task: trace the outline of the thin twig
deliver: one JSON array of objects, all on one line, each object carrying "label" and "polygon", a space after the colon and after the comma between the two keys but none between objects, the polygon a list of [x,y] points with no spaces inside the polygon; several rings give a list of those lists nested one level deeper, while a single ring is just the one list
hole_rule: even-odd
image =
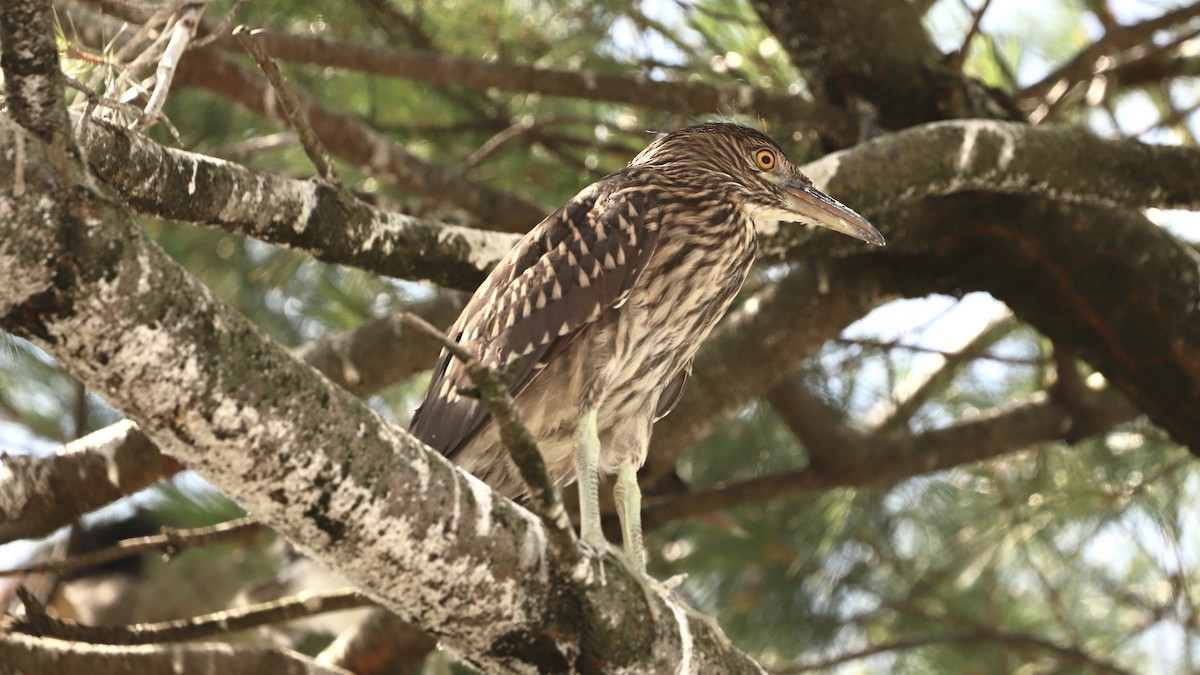
[{"label": "thin twig", "polygon": [[153,125],[159,119],[179,62],[195,34],[205,3],[191,3],[183,6],[173,26],[171,37],[157,67],[154,88],[143,112],[135,121],[131,128],[141,130]]},{"label": "thin twig", "polygon": [[1004,356],[987,351],[986,348],[970,348],[958,351],[950,351],[916,344],[901,342],[897,340],[876,340],[865,338],[850,338],[840,337],[833,340],[836,344],[866,347],[887,350],[901,350],[925,354],[939,355],[947,358],[987,360],[1012,365],[1032,366],[1045,365],[1050,361],[1043,357],[1022,357]]},{"label": "thin twig", "polygon": [[0,571],[0,577],[19,576],[36,573],[49,573],[63,574],[132,556],[150,552],[160,552],[165,556],[171,556],[185,549],[214,544],[247,539],[267,530],[265,526],[252,518],[247,517],[214,526],[180,530],[164,527],[161,534],[123,540],[112,546],[62,560],[44,562],[22,567]]},{"label": "thin twig", "polygon": [[226,31],[246,1],[247,0],[237,0],[232,7],[221,20],[220,23],[199,40],[192,41],[192,49],[200,49],[212,43],[225,36]]},{"label": "thin twig", "polygon": [[1102,56],[1122,50],[1152,36],[1155,32],[1167,29],[1177,24],[1189,22],[1200,14],[1200,4],[1190,4],[1135,24],[1119,26],[1112,30],[1106,30],[1105,34],[1083,49],[1061,66],[1038,81],[1013,94],[1013,99],[1019,101],[1043,97],[1061,81],[1069,86],[1080,79],[1090,76],[1098,59]]},{"label": "thin twig", "polygon": [[47,614],[37,605],[24,598],[27,615],[10,621],[6,627],[10,631],[87,643],[122,645],[151,644],[192,640],[225,635],[229,633],[297,619],[323,613],[373,606],[373,601],[352,588],[320,592],[303,592],[291,597],[179,620],[121,626],[89,626],[73,621],[56,619]]},{"label": "thin twig", "polygon": [[979,32],[982,19],[984,15],[990,7],[991,0],[984,0],[979,8],[972,12],[973,16],[972,22],[962,41],[960,48],[955,52],[951,56],[953,68],[956,70],[960,69],[969,56],[972,40]]},{"label": "thin twig", "polygon": [[275,62],[264,50],[255,36],[256,31],[252,31],[243,25],[234,29],[233,34],[246,51],[253,57],[273,88],[282,106],[285,115],[290,125],[296,132],[306,153],[325,182],[337,189],[348,203],[352,203],[354,198],[343,183],[335,165],[309,123],[298,98],[286,81]]},{"label": "thin twig", "polygon": [[901,638],[891,642],[873,645],[859,650],[812,662],[794,665],[771,671],[775,675],[788,675],[832,668],[851,661],[867,658],[884,653],[920,648],[931,645],[977,640],[976,635],[963,633],[940,636],[916,636]]},{"label": "thin twig", "polygon": [[439,341],[452,356],[462,362],[466,373],[480,393],[480,398],[488,408],[500,432],[500,437],[530,491],[532,507],[546,525],[560,555],[568,556],[568,564],[580,558],[575,534],[557,491],[550,479],[541,453],[534,438],[522,421],[507,386],[496,372],[482,364],[460,345],[417,315],[405,312],[401,317],[405,323]]}]

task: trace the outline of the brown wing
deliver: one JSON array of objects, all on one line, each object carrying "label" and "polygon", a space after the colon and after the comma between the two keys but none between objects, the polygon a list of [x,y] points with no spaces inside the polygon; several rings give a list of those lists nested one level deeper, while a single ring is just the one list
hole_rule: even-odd
[{"label": "brown wing", "polygon": [[[620,174],[586,189],[527,234],[484,281],[450,331],[450,335],[484,363],[503,372],[515,397],[540,373],[548,357],[577,336],[580,330],[599,318],[604,309],[621,305],[641,274],[657,243],[657,224],[646,221],[643,194],[637,190],[620,190]],[[461,395],[460,390],[472,386],[460,364],[442,351],[424,402],[414,415],[409,432],[427,444],[451,458],[479,433],[491,417],[479,400]]]}]

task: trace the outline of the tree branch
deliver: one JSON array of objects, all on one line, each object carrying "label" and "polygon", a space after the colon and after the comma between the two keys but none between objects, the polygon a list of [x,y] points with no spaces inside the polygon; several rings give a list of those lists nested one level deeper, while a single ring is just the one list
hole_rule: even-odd
[{"label": "tree branch", "polygon": [[[30,1],[8,0],[0,13],[0,62],[5,74],[5,103],[13,120],[50,144],[56,154],[67,152],[73,157],[79,156],[69,129],[64,102],[65,81],[58,63],[58,49],[55,38],[55,24],[52,16],[42,11],[39,3]],[[62,162],[67,158],[55,158]]]},{"label": "tree branch", "polygon": [[305,252],[325,262],[351,265],[400,278],[432,280],[447,287],[473,289],[517,241],[517,236],[436,222],[377,209],[358,200],[346,202],[333,187],[252,170],[223,160],[172,149],[95,120],[87,126],[81,137],[93,170],[106,178],[129,204],[141,214],[213,226]]},{"label": "tree branch", "polygon": [[846,130],[845,119],[837,110],[794,96],[781,95],[743,84],[712,84],[696,82],[655,81],[643,75],[629,76],[575,69],[564,69],[461,58],[428,52],[346,42],[323,37],[262,30],[257,32],[265,49],[273,56],[282,60],[344,69],[441,85],[459,86],[479,91],[497,89],[620,103],[669,111],[691,116],[706,113],[758,115],[762,117],[809,125],[826,135],[833,128],[840,133]]},{"label": "tree branch", "polygon": [[[459,208],[475,217],[483,228],[516,232],[524,232],[540,221],[547,212],[543,207],[502,190],[466,179],[454,170],[434,164],[417,157],[359,119],[313,101],[298,93],[299,103],[313,130],[327,149],[348,164],[369,168],[383,181],[431,202]],[[280,123],[274,91],[261,73],[239,63],[213,46],[190,50],[179,65],[175,79],[176,86],[198,86],[239,105],[260,116]],[[103,15],[78,6],[70,6],[62,9],[80,29],[81,39],[100,41],[89,46],[103,47],[104,34],[118,35],[120,24]],[[104,32],[95,29],[98,25],[111,29]]]},{"label": "tree branch", "polygon": [[1187,24],[1200,15],[1200,6],[1193,3],[1141,22],[1108,30],[1104,35],[1081,50],[1066,62],[1037,82],[1026,87],[1013,96],[1017,99],[1034,99],[1043,97],[1055,86],[1067,85],[1063,92],[1070,88],[1069,84],[1092,76],[1097,60],[1107,54],[1120,51],[1149,40],[1157,32],[1182,24]]},{"label": "tree branch", "polygon": [[[132,423],[124,420],[67,445],[50,457],[4,456],[0,480],[0,543],[49,535],[58,528],[73,522],[78,517],[184,470],[174,459],[161,454],[156,445]],[[398,317],[391,316],[340,332],[301,347],[296,354],[335,383],[357,396],[365,396],[427,368],[437,356],[437,347],[402,327]],[[457,315],[462,303],[456,298],[441,297],[414,310],[438,326],[448,326]]]},{"label": "tree branch", "polygon": [[134,128],[140,130],[149,127],[162,117],[162,108],[165,103],[177,65],[193,39],[206,2],[181,3],[170,30],[171,36],[160,58],[156,71],[154,86],[144,109],[135,121]]},{"label": "tree branch", "polygon": [[816,422],[828,423],[829,412],[822,402],[811,406],[812,394],[806,394],[799,406],[794,395],[791,400],[773,399],[784,417],[803,440],[814,462],[804,469],[723,485],[648,505],[642,516],[649,529],[673,520],[690,517],[751,502],[842,487],[866,487],[891,484],[912,476],[930,473],[1024,449],[1037,444],[1059,440],[1085,410],[1087,425],[1082,437],[1098,434],[1141,415],[1121,394],[1111,389],[1089,390],[1080,409],[1069,409],[1042,394],[1019,406],[994,412],[953,426],[915,435],[859,437],[848,444],[838,439],[845,435],[812,433]]},{"label": "tree branch", "polygon": [[970,360],[1013,332],[1019,323],[1010,312],[1004,310],[975,334],[965,341],[962,347],[949,354],[941,355],[941,363],[930,369],[911,372],[893,391],[889,400],[883,401],[866,415],[866,422],[874,427],[874,433],[890,433],[906,428],[914,415],[930,400],[949,386]]},{"label": "tree branch", "polygon": [[586,574],[586,566],[579,568],[583,561],[580,548],[571,521],[564,508],[558,492],[548,474],[544,459],[531,432],[521,419],[510,391],[499,375],[475,358],[469,351],[434,327],[413,314],[404,314],[403,321],[438,342],[454,358],[462,362],[464,369],[488,410],[494,424],[498,427],[501,441],[529,491],[529,496],[533,511],[542,519],[558,559],[570,569],[580,569],[581,573]]},{"label": "tree branch", "polygon": [[0,470],[0,544],[18,539],[45,536],[81,515],[170,476],[183,469],[174,459],[159,454],[154,444],[133,423],[125,421],[117,423],[64,446],[60,451],[49,457],[17,456],[5,455]]},{"label": "tree branch", "polygon": [[[963,120],[928,124],[901,131],[826,157],[805,167],[815,182],[837,190],[839,197],[872,214],[932,197],[979,191],[1028,196],[1041,196],[1064,202],[1132,208],[1162,208],[1200,210],[1200,185],[1186,178],[1200,173],[1200,148],[1177,146],[1151,145],[1128,139],[1105,140],[1083,129],[1059,127],[1034,127],[1026,124],[983,120]],[[903,167],[903,171],[880,171],[879,167]]]},{"label": "tree branch", "polygon": [[[402,278],[427,278],[451,287],[471,290],[516,241],[514,236],[448,225],[382,211],[364,204],[343,205],[334,191],[319,185],[255,171],[222,160],[171,149],[101,123],[89,123],[82,139],[93,169],[107,178],[129,203],[142,214],[214,226],[311,253],[321,260],[354,266]],[[935,196],[983,190],[1014,194],[1042,195],[1065,201],[1119,206],[1200,209],[1200,186],[1192,177],[1200,173],[1200,148],[1146,145],[1133,140],[1109,141],[1083,131],[974,120],[933,124],[893,134],[806,165],[802,168],[821,186],[865,213],[879,213]],[[792,254],[809,249],[814,236],[807,228],[784,227],[764,230],[762,248],[766,255]],[[823,253],[849,251],[857,243],[819,236]],[[905,171],[879,171],[880,166],[905,165]]]},{"label": "tree branch", "polygon": [[[457,207],[471,214],[482,228],[513,232],[524,232],[536,225],[548,212],[543,206],[496,188],[463,178],[457,171],[428,162],[409,152],[358,119],[298,95],[303,109],[313,129],[326,148],[349,164],[367,167],[379,178],[409,193],[434,203]],[[271,103],[274,95],[263,77],[211,47],[191,52],[181,65],[178,78],[181,84],[201,87],[268,119],[274,119]]]},{"label": "tree branch", "polygon": [[250,539],[268,530],[252,518],[244,518],[210,527],[193,528],[185,530],[163,527],[162,534],[123,540],[111,546],[61,560],[54,560],[12,569],[0,570],[0,577],[24,575],[35,573],[50,572],[61,575],[128,557],[151,552],[162,552],[165,558],[188,548]]},{"label": "tree branch", "polygon": [[428,634],[402,620],[391,612],[381,608],[372,609],[362,622],[344,632],[316,657],[319,663],[344,668],[358,675],[380,675],[409,672],[419,667],[429,653],[436,648],[437,640]]},{"label": "tree branch", "polygon": [[174,672],[201,673],[218,672],[224,675],[256,675],[260,673],[277,673],[281,675],[352,675],[347,670],[317,663],[310,658],[289,650],[222,643],[155,645],[121,647],[109,645],[95,645],[12,633],[0,632],[0,660],[14,665],[24,673],[87,673],[91,675],[126,675],[130,673],[165,673]]},{"label": "tree branch", "polygon": [[268,80],[281,104],[291,129],[296,133],[307,155],[324,181],[336,190],[343,201],[351,201],[352,197],[344,185],[334,164],[319,140],[301,109],[301,105],[295,93],[289,85],[272,58],[268,56],[259,42],[258,36],[244,26],[240,26],[232,32],[234,37],[249,54],[254,58],[260,69]]},{"label": "tree branch", "polygon": [[233,632],[300,619],[319,614],[373,606],[373,602],[353,589],[321,592],[301,592],[295,596],[184,619],[124,626],[91,626],[72,621],[56,619],[44,613],[29,613],[24,617],[9,621],[5,628],[12,632],[93,644],[122,645],[163,644],[223,636]]},{"label": "tree branch", "polygon": [[[418,50],[350,42],[317,35],[295,34],[260,28],[254,32],[264,49],[273,57],[282,60],[422,82],[439,86],[453,86],[484,92],[492,90],[533,93],[654,108],[690,116],[708,113],[758,116],[788,122],[794,130],[804,130],[796,124],[809,125],[810,129],[825,136],[850,137],[850,120],[835,109],[796,96],[780,94],[745,84],[661,81],[642,75],[619,75],[592,70],[566,69],[474,59],[438,54],[426,43]],[[144,23],[151,14],[137,7],[112,7],[112,13],[129,22]],[[216,38],[216,43],[226,49],[235,50],[237,45],[227,34],[217,33],[211,21],[201,26],[201,33]]]}]

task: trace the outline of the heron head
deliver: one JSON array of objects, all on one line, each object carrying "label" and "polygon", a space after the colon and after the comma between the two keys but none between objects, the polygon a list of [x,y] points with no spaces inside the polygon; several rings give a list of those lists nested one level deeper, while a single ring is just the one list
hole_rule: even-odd
[{"label": "heron head", "polygon": [[650,145],[631,162],[629,166],[658,166],[668,170],[694,172],[698,183],[713,186],[724,196],[729,195],[738,200],[755,223],[790,222],[827,228],[878,246],[885,245],[884,236],[861,215],[822,192],[786,155],[780,146],[768,136],[752,128],[730,123],[712,123],[685,128],[663,136]]}]

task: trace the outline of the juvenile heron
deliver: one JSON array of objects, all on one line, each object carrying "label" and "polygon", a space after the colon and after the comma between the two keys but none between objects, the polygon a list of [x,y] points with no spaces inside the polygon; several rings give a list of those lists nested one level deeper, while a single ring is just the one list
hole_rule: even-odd
[{"label": "juvenile heron", "polygon": [[[644,570],[637,471],[645,461],[653,423],[670,412],[678,401],[698,349],[742,285],[757,251],[756,223],[793,222],[825,227],[882,247],[885,239],[863,217],[816,189],[772,139],[752,129],[726,122],[688,127],[655,140],[626,167],[589,186],[530,231],[486,278],[453,326],[449,335],[486,365],[502,371],[524,421],[538,442],[552,480],[561,484],[580,480],[581,539],[599,551],[606,545],[600,522],[598,470],[618,474],[614,489],[627,557]],[[460,364],[442,351],[424,402],[413,417],[410,432],[511,498],[521,497],[526,488],[482,402],[459,392],[471,384]]]}]

